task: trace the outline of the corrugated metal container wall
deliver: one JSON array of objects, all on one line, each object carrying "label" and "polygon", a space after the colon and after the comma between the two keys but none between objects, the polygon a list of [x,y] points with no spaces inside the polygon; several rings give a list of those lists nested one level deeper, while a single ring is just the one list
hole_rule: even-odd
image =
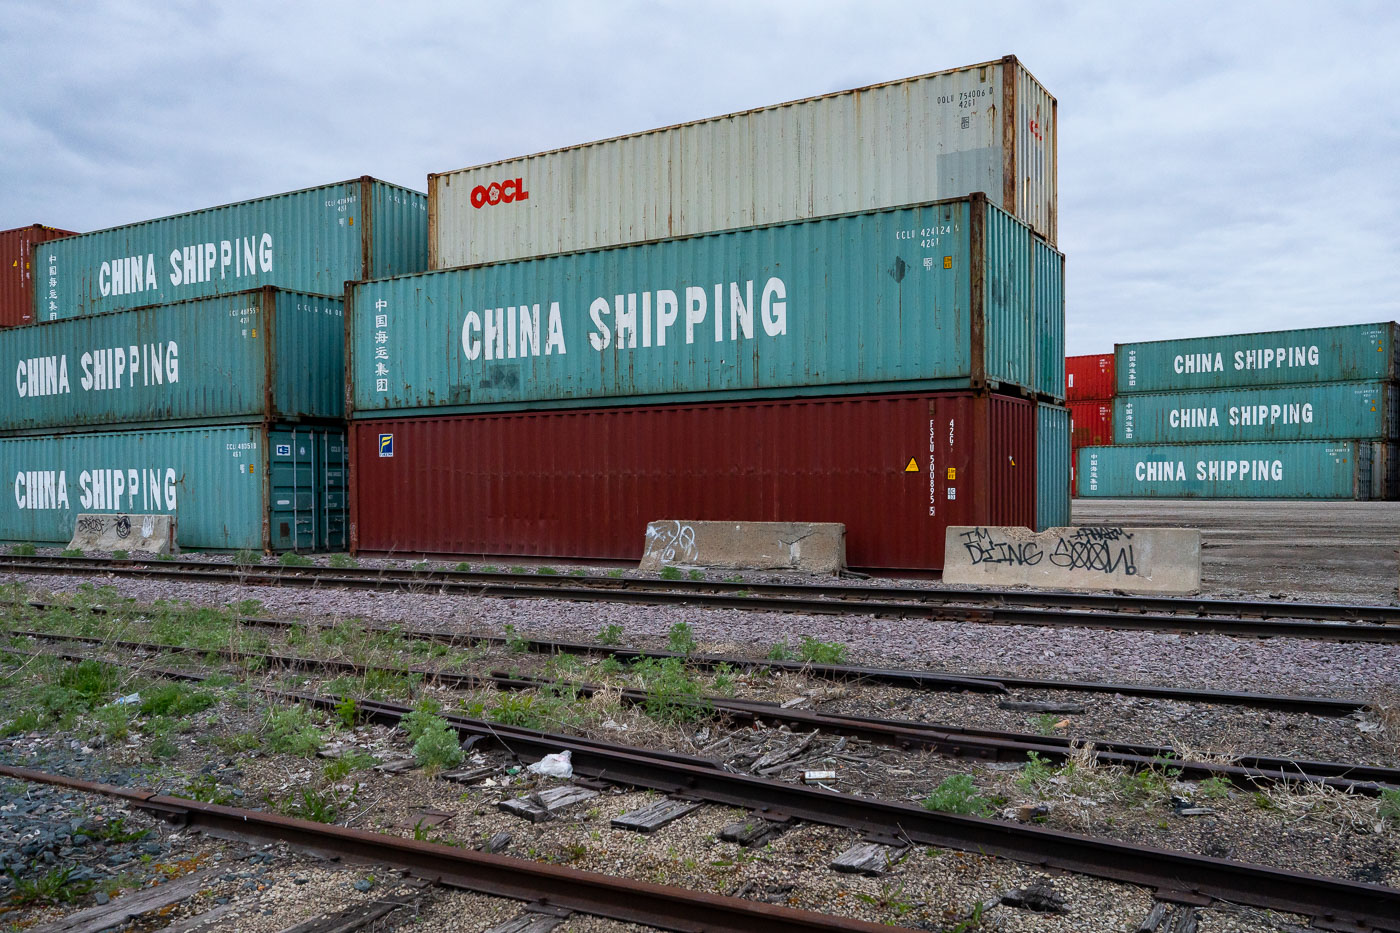
[{"label": "corrugated metal container wall", "polygon": [[1037,493],[1036,530],[1068,526],[1071,520],[1071,474],[1070,411],[1064,407],[1039,402],[1037,409],[1036,461],[1035,466]]},{"label": "corrugated metal container wall", "polygon": [[1232,389],[1162,394],[1135,394],[1114,400],[1114,443],[1135,444],[1367,439],[1382,440],[1400,437],[1400,391],[1393,383],[1315,383],[1264,389]]},{"label": "corrugated metal container wall", "polygon": [[1072,418],[1072,444],[1075,448],[1090,446],[1106,446],[1114,443],[1113,421],[1114,417],[1114,403],[1110,401],[1079,401],[1066,403]]},{"label": "corrugated metal container wall", "polygon": [[1037,374],[1035,347],[1042,342],[1063,346],[1063,313],[1038,315],[1046,332],[1036,332],[1034,268],[1061,278],[1064,258],[1036,241],[1029,229],[979,197],[926,205],[355,284],[347,290],[352,416],[397,412],[432,413],[534,407],[692,400],[1010,386],[1049,393],[1061,385],[1061,356]]},{"label": "corrugated metal container wall", "polygon": [[1114,354],[1095,354],[1069,357],[1065,359],[1066,379],[1066,398],[1070,401],[1112,399],[1115,394]]},{"label": "corrugated metal container wall", "polygon": [[[3,438],[0,442],[0,475],[15,492],[0,503],[0,540],[45,543],[69,542],[78,513],[176,514],[178,543],[185,549],[312,549],[343,546],[344,429],[245,425]],[[327,462],[333,451],[339,462]]]},{"label": "corrugated metal container wall", "polygon": [[1380,323],[1116,345],[1116,375],[1118,394],[1306,383],[1394,380],[1400,373],[1400,350],[1396,323]]},{"label": "corrugated metal container wall", "polygon": [[1033,274],[1036,353],[1036,391],[1062,401],[1066,395],[1065,371],[1062,364],[1065,348],[1065,256],[1039,240],[1032,240],[1032,249],[1035,266]]},{"label": "corrugated metal container wall", "polygon": [[1372,447],[1368,443],[1349,441],[1306,441],[1281,443],[1165,445],[1081,448],[1077,453],[1079,495],[1083,497],[1134,498],[1275,498],[1370,499],[1372,486]]},{"label": "corrugated metal container wall", "polygon": [[1,392],[7,401],[0,409],[0,432],[142,423],[332,419],[344,418],[344,331],[343,298],[297,294],[269,288],[214,298],[74,318],[0,332],[0,372],[16,374]]},{"label": "corrugated metal container wall", "polygon": [[[32,245],[71,235],[71,232],[36,224],[26,227],[0,231],[0,327],[22,326],[33,322],[33,301],[36,283],[32,266]],[[42,266],[38,271],[47,273],[47,268]],[[47,274],[40,278],[47,285]]]},{"label": "corrugated metal container wall", "polygon": [[1050,242],[1056,243],[1056,102],[1012,56],[1002,60],[428,176],[433,269],[501,261],[923,202],[983,192]]},{"label": "corrugated metal container wall", "polygon": [[53,242],[43,251],[56,285],[36,280],[36,307],[40,319],[49,320],[231,293],[266,285],[315,294],[341,294],[347,281],[417,272],[426,268],[426,198],[421,194],[367,177],[98,231]]},{"label": "corrugated metal container wall", "polygon": [[510,555],[602,559],[640,559],[647,523],[658,519],[845,522],[849,560],[853,566],[940,569],[948,524],[1032,524],[1035,520],[1034,403],[1017,399],[950,393],[677,406],[507,413],[355,422],[351,424],[353,545],[358,551]]},{"label": "corrugated metal container wall", "polygon": [[1400,499],[1400,443],[1372,442],[1372,485],[1371,498],[1392,501]]}]

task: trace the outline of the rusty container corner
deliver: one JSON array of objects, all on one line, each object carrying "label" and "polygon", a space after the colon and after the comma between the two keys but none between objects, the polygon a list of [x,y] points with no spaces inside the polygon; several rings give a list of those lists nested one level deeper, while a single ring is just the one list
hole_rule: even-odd
[{"label": "rusty container corner", "polygon": [[640,132],[429,176],[430,269],[517,259],[959,197],[980,191],[1053,245],[1057,235],[1057,101],[1013,55],[1001,59]]},{"label": "rusty container corner", "polygon": [[48,267],[46,263],[35,264],[33,249],[34,245],[75,234],[71,231],[35,224],[30,226],[0,231],[0,327],[13,327],[26,325],[34,322],[33,308],[34,294],[39,287],[48,288]]},{"label": "rusty container corner", "polygon": [[1069,401],[1100,401],[1114,398],[1116,387],[1114,371],[1115,354],[1109,353],[1065,357],[1066,383],[1065,398]]},{"label": "rusty container corner", "polygon": [[1036,404],[1028,400],[968,391],[687,405],[558,410],[365,420],[351,423],[351,539],[355,552],[519,556],[550,558],[640,560],[647,523],[673,517],[699,520],[841,522],[847,526],[848,562],[858,568],[940,571],[946,528],[951,524],[1035,525],[1036,521]]}]

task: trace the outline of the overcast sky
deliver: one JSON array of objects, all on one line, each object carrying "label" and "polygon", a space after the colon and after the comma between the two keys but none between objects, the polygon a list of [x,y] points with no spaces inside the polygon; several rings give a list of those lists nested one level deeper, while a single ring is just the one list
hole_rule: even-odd
[{"label": "overcast sky", "polygon": [[9,1],[0,28],[0,229],[38,222],[83,231],[369,174],[424,191],[428,173],[1016,54],[1059,101],[1060,244],[1068,257],[1068,351],[1106,352],[1118,341],[1400,319],[1400,3],[974,3],[526,3],[207,2],[183,3]]}]

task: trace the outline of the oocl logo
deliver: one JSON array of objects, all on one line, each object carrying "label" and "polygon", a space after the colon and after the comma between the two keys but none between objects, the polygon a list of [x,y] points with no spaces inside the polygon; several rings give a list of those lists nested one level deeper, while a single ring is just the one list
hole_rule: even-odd
[{"label": "oocl logo", "polygon": [[496,205],[502,203],[509,203],[528,199],[529,195],[523,184],[522,177],[501,182],[494,182],[487,186],[479,185],[472,189],[470,196],[471,203],[474,208],[479,209],[487,205]]}]

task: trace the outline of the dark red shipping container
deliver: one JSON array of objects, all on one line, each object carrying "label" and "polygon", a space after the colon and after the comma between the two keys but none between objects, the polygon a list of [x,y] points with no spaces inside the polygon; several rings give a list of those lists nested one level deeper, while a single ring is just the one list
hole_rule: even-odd
[{"label": "dark red shipping container", "polygon": [[1114,444],[1113,421],[1114,403],[1110,400],[1105,401],[1072,401],[1067,403],[1072,423],[1071,447],[1076,450],[1080,447],[1091,446],[1108,446]]},{"label": "dark red shipping container", "polygon": [[70,232],[36,224],[26,227],[0,231],[0,326],[16,326],[33,323],[33,274],[41,269],[31,269],[31,245],[74,234]]},{"label": "dark red shipping container", "polygon": [[959,392],[526,412],[368,420],[351,422],[352,547],[357,551],[639,560],[647,522],[664,519],[840,522],[846,524],[848,563],[856,567],[915,570],[940,570],[948,524],[1034,525],[1035,519],[1035,403],[1026,400]]},{"label": "dark red shipping container", "polygon": [[1114,354],[1104,354],[1066,357],[1066,400],[1097,400],[1110,399],[1115,395]]}]

